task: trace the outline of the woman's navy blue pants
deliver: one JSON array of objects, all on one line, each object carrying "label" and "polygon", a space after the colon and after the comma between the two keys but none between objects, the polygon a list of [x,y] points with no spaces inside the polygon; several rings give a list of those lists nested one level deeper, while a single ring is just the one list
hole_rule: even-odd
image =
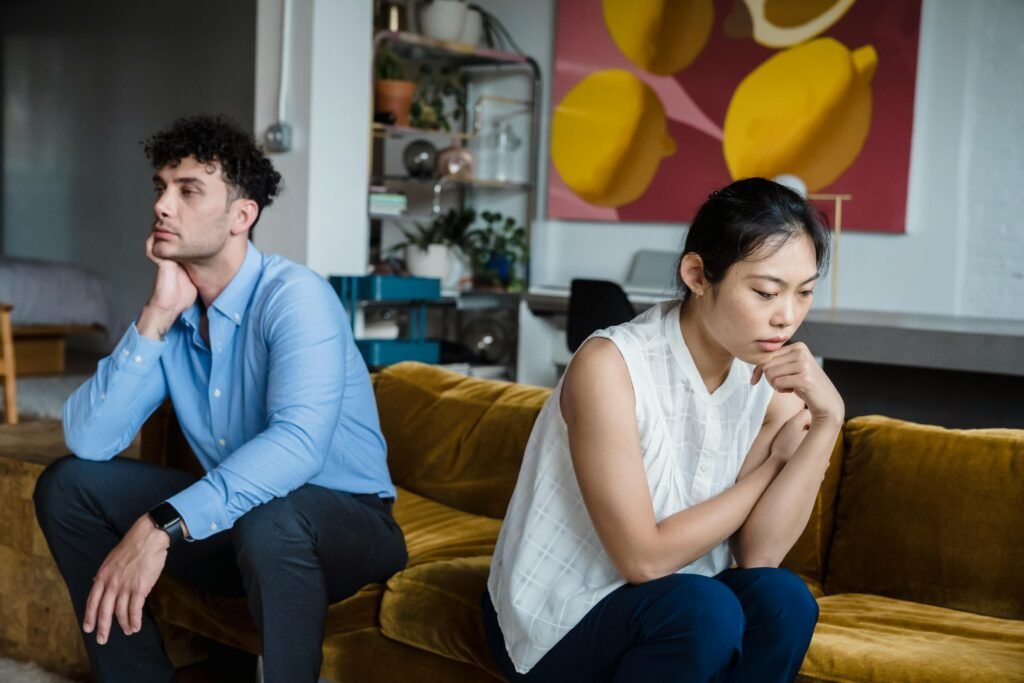
[{"label": "woman's navy blue pants", "polygon": [[643,584],[621,586],[602,600],[525,675],[516,673],[507,653],[491,600],[486,591],[483,599],[485,634],[496,661],[510,681],[538,682],[547,681],[681,682],[716,681],[771,683],[794,680],[808,648],[818,615],[818,605],[803,581],[789,570],[771,568],[729,569],[714,577],[678,573]]}]

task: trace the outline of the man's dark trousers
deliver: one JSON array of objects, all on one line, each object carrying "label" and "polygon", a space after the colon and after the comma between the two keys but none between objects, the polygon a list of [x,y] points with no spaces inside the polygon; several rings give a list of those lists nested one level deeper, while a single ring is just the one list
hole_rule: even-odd
[{"label": "man's dark trousers", "polygon": [[[240,518],[231,529],[200,541],[179,543],[169,550],[164,573],[205,591],[227,596],[245,596],[262,638],[265,683],[317,681],[322,657],[322,640],[328,605],[355,593],[365,584],[383,581],[404,567],[407,557],[403,534],[391,515],[390,505],[374,496],[356,496],[309,484],[254,508]],[[83,620],[86,601],[99,566],[136,520],[154,506],[192,484],[196,478],[189,473],[121,457],[105,462],[88,461],[69,456],[52,463],[38,480],[34,496],[37,518],[68,587],[79,622]],[[175,675],[147,606],[139,633],[126,637],[114,617],[106,645],[97,645],[95,633],[83,635],[95,676],[102,683],[175,681]]]}]

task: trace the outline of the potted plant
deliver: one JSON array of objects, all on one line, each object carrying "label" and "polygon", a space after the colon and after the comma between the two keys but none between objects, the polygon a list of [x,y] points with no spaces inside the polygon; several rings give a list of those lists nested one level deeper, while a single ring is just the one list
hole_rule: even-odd
[{"label": "potted plant", "polygon": [[476,285],[484,287],[497,288],[509,291],[520,291],[526,286],[522,275],[529,253],[525,227],[518,224],[514,217],[506,217],[497,212],[484,211],[480,214],[485,223],[484,227],[472,231],[472,244],[471,251],[476,274]]},{"label": "potted plant", "polygon": [[[414,127],[433,130],[442,130],[450,132],[453,128],[452,122],[461,121],[466,106],[467,90],[467,79],[460,71],[451,66],[439,66],[435,64],[422,66],[417,84],[415,101],[411,104],[411,120]],[[447,98],[454,102],[454,108],[449,112],[446,106]]]},{"label": "potted plant", "polygon": [[457,286],[463,272],[467,269],[465,254],[474,242],[473,232],[471,227],[476,218],[476,213],[472,208],[452,209],[436,217],[430,224],[417,223],[414,231],[399,228],[406,240],[391,247],[391,254],[404,250],[406,266],[410,274],[422,277],[435,277],[441,279],[442,285],[448,288]]},{"label": "potted plant", "polygon": [[411,106],[416,90],[416,83],[406,79],[404,65],[402,61],[394,52],[386,41],[382,41],[376,57],[375,110],[379,113],[389,113],[393,116],[395,124],[401,126],[408,126]]}]

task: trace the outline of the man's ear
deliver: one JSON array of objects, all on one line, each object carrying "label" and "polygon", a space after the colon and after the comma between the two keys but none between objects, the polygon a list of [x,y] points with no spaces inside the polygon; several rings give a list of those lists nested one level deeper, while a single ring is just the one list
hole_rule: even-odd
[{"label": "man's ear", "polygon": [[257,204],[254,200],[242,197],[233,201],[232,206],[230,226],[231,234],[234,235],[246,232],[255,222],[259,214],[259,208]]},{"label": "man's ear", "polygon": [[703,260],[701,256],[694,252],[689,252],[684,255],[680,263],[680,276],[683,282],[694,296],[701,296],[708,291],[710,284],[705,275]]}]

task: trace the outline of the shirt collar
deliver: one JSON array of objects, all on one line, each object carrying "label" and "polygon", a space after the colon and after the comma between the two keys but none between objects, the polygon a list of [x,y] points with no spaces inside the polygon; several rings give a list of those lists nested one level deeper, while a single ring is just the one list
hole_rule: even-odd
[{"label": "shirt collar", "polygon": [[236,325],[240,325],[260,277],[263,267],[263,256],[250,240],[247,244],[247,252],[241,267],[218,297],[212,302],[211,307],[221,312],[224,316],[233,321]]}]

